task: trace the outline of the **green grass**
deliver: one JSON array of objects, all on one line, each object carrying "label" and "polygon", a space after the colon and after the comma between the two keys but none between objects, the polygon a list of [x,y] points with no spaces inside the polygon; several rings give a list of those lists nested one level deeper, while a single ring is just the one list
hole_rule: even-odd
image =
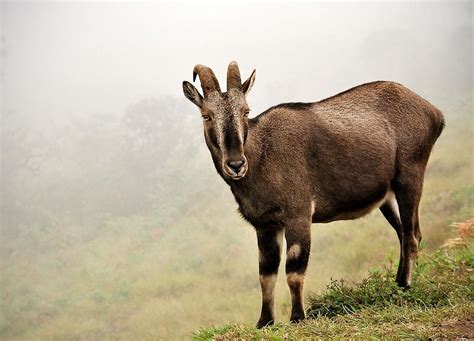
[{"label": "green grass", "polygon": [[474,256],[471,252],[453,253],[448,253],[444,251],[438,251],[431,254],[422,254],[421,259],[414,270],[413,277],[414,286],[409,290],[405,290],[397,286],[394,280],[395,276],[394,267],[383,270],[377,270],[371,271],[369,276],[356,285],[351,285],[343,280],[333,280],[323,295],[310,295],[308,315],[314,318],[322,316],[333,317],[339,315],[350,314],[366,308],[379,309],[392,305],[401,306],[405,305],[426,308],[445,306],[462,302],[466,299],[472,300],[472,270],[474,266]]},{"label": "green grass", "polygon": [[343,280],[333,280],[322,294],[309,294],[307,313],[309,318],[298,325],[281,323],[259,330],[252,326],[240,324],[203,329],[194,335],[196,340],[220,339],[264,339],[269,340],[315,338],[417,338],[474,336],[472,331],[474,314],[474,255],[471,243],[451,250],[441,249],[431,253],[422,253],[415,269],[412,288],[408,290],[401,289],[394,282],[394,267],[390,266],[385,268],[371,271],[368,277],[357,283],[348,283]]},{"label": "green grass", "polygon": [[211,339],[224,340],[284,340],[319,339],[377,339],[381,338],[398,339],[404,338],[415,339],[425,339],[438,337],[445,338],[452,338],[470,335],[467,330],[461,331],[455,326],[457,321],[473,320],[473,305],[468,302],[452,306],[429,309],[390,306],[383,310],[373,310],[368,308],[351,315],[339,316],[332,318],[323,317],[316,319],[308,319],[296,326],[282,323],[259,330],[243,325],[232,325],[202,330],[195,335],[195,340],[207,340]]}]

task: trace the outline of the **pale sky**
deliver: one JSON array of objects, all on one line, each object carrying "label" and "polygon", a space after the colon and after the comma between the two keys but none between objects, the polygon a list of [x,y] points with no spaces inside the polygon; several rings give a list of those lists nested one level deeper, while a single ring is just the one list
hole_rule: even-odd
[{"label": "pale sky", "polygon": [[181,82],[192,78],[192,69],[197,62],[213,68],[221,83],[221,88],[225,89],[225,71],[230,60],[238,60],[244,78],[256,67],[257,78],[250,100],[257,112],[283,101],[316,101],[364,82],[381,79],[401,82],[429,98],[432,92],[472,87],[472,6],[470,2],[374,3],[354,2],[282,4],[205,4],[82,3],[32,3],[2,2],[4,111],[29,115],[87,115],[97,113],[122,113],[128,105],[144,98],[166,96],[182,97]]}]

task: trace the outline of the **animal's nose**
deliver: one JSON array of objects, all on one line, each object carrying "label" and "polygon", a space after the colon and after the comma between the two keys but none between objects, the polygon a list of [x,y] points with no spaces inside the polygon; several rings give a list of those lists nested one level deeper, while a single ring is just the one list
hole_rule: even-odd
[{"label": "animal's nose", "polygon": [[237,174],[239,173],[245,162],[244,160],[229,160],[225,163],[227,163],[227,166]]}]

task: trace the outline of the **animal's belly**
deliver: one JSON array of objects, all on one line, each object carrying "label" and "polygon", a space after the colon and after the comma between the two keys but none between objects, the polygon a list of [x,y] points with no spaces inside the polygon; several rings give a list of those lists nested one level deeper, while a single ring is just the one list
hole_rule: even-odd
[{"label": "animal's belly", "polygon": [[395,196],[392,190],[389,188],[382,197],[379,198],[362,207],[346,209],[334,208],[326,211],[318,211],[316,207],[317,207],[317,203],[314,203],[315,207],[315,211],[312,218],[312,223],[328,223],[333,221],[344,220],[351,220],[359,218],[368,214],[375,209],[379,208],[382,205],[387,202],[395,200]]}]

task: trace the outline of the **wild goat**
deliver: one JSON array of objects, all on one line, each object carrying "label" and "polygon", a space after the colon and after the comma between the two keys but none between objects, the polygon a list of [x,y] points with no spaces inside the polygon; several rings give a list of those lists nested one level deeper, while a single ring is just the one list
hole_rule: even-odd
[{"label": "wild goat", "polygon": [[283,234],[286,239],[286,273],[292,299],[291,321],[296,322],[305,318],[303,299],[303,286],[310,250],[310,224],[358,218],[378,207],[396,232],[400,243],[400,260],[396,281],[402,287],[410,287],[412,269],[418,253],[418,247],[422,237],[419,224],[418,207],[421,196],[425,169],[432,148],[444,127],[443,114],[427,101],[403,86],[393,82],[379,81],[360,85],[332,97],[313,103],[289,103],[276,105],[250,120],[246,98],[255,81],[255,70],[243,84],[237,62],[231,62],[228,67],[227,80],[227,92],[222,92],[213,71],[204,65],[195,65],[193,80],[199,75],[204,97],[190,82],[183,81],[184,95],[199,108],[203,119],[205,140],[217,171],[230,187],[243,217],[255,227],[259,252],[259,269],[262,298],[261,315],[256,327],[262,327],[274,323],[274,290],[280,259]]}]

